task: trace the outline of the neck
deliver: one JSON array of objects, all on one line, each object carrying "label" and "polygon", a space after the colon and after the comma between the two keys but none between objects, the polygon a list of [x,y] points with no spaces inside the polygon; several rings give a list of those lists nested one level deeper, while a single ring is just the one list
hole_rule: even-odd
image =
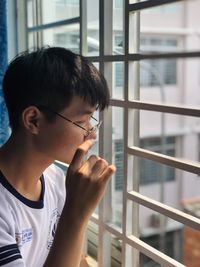
[{"label": "neck", "polygon": [[34,148],[30,141],[29,143],[26,137],[22,138],[21,136],[19,139],[17,134],[12,134],[8,141],[0,150],[0,169],[8,181],[19,193],[28,198],[32,200],[38,200],[40,195],[41,189],[40,178],[43,172],[52,162],[52,161],[45,159]]}]

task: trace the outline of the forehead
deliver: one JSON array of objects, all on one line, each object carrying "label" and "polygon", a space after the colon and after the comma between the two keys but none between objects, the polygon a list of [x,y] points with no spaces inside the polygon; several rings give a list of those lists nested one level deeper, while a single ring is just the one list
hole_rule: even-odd
[{"label": "forehead", "polygon": [[66,109],[66,112],[71,114],[72,115],[83,115],[87,114],[89,115],[93,113],[96,109],[96,106],[92,106],[87,102],[85,101],[81,98],[77,96],[74,96],[70,104]]}]

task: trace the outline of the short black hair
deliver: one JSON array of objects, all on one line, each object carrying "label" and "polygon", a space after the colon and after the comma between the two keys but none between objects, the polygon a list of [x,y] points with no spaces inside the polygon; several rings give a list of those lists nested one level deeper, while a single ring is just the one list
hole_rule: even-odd
[{"label": "short black hair", "polygon": [[11,128],[14,130],[19,126],[19,118],[25,108],[32,105],[37,106],[46,106],[58,112],[70,105],[73,96],[78,96],[91,105],[97,107],[102,110],[108,107],[110,98],[109,90],[106,81],[104,77],[91,62],[88,61],[86,57],[76,54],[69,50],[59,47],[44,47],[31,52],[26,51],[20,54],[9,64],[3,80],[3,91],[8,111]]}]

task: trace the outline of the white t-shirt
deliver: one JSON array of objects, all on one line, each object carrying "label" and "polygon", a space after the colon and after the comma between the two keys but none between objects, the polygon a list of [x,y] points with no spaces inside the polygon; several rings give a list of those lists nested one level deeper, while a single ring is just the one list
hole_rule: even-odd
[{"label": "white t-shirt", "polygon": [[42,189],[41,196],[39,201],[31,201],[19,194],[8,182],[1,172],[0,175],[0,266],[11,267],[42,267],[49,252],[49,250],[52,244],[58,221],[62,211],[65,199],[65,176],[63,171],[58,167],[52,164],[43,174],[41,178]]}]

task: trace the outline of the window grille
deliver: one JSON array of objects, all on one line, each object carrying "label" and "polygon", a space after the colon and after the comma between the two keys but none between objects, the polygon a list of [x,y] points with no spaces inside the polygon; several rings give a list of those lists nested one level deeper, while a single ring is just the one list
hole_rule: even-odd
[{"label": "window grille", "polygon": [[[149,150],[147,146],[142,145],[140,129],[140,115],[141,111],[169,114],[177,114],[180,118],[181,126],[190,118],[198,118],[200,114],[198,98],[193,94],[193,101],[190,105],[190,95],[194,87],[182,81],[186,76],[192,60],[198,60],[200,56],[199,45],[199,29],[194,29],[189,25],[186,30],[181,23],[174,26],[175,20],[169,19],[163,20],[163,16],[183,15],[182,19],[186,20],[182,12],[191,11],[195,4],[198,11],[200,4],[199,0],[148,0],[144,1],[130,0],[119,1],[95,0],[70,1],[71,5],[67,6],[68,1],[51,1],[58,6],[64,3],[67,9],[64,15],[58,13],[58,18],[54,15],[47,17],[43,7],[48,8],[55,11],[58,7],[47,5],[47,0],[34,0],[24,1],[18,0],[18,6],[19,50],[41,46],[46,44],[55,45],[55,39],[64,42],[63,46],[73,48],[69,38],[65,38],[63,34],[78,36],[80,41],[74,49],[87,57],[94,62],[105,75],[112,92],[111,108],[99,115],[104,123],[99,135],[99,154],[110,162],[115,160],[123,172],[122,190],[117,190],[113,184],[117,185],[122,176],[121,170],[114,178],[108,188],[103,200],[93,215],[89,224],[87,237],[88,243],[88,253],[95,258],[99,267],[115,266],[116,262],[120,266],[127,267],[131,266],[138,267],[148,257],[153,267],[157,265],[180,267],[185,265],[173,253],[167,254],[161,247],[153,248],[151,242],[147,245],[148,239],[141,236],[142,221],[139,210],[143,207],[159,214],[161,221],[164,222],[162,215],[179,223],[177,231],[182,231],[182,224],[200,230],[200,220],[194,216],[186,214],[177,204],[175,208],[153,196],[149,197],[142,193],[144,189],[140,181],[141,177],[139,165],[139,159],[152,161],[174,169],[179,175],[180,184],[187,180],[188,184],[195,183],[199,186],[199,181],[193,182],[194,175],[198,175],[200,171],[198,159],[179,156],[175,153],[176,141],[175,137],[173,145],[166,154],[159,150]],[[162,87],[162,92],[168,96],[171,101],[166,102],[159,99],[141,98],[142,85]],[[199,133],[198,125],[194,125],[191,131],[186,126],[179,149],[179,154],[185,153],[184,147],[189,151],[191,146],[187,141],[188,137]],[[144,74],[144,70],[140,65],[145,61],[150,63],[150,69],[165,69],[159,82],[149,73]],[[175,104],[166,85],[180,86],[182,90],[180,96],[182,103]],[[163,239],[168,243],[167,239],[170,234],[164,224],[153,233],[158,236],[162,244]],[[119,127],[119,132],[113,132],[114,116],[113,108],[122,110],[122,120],[117,122]],[[146,34],[142,31],[142,20],[144,15],[150,16]],[[159,26],[153,33],[150,19],[157,14],[159,18],[157,22]],[[116,223],[113,205],[118,205],[116,216],[119,216],[120,223]],[[183,39],[183,44],[178,50],[170,48],[176,48],[179,37]],[[119,62],[123,63],[123,75],[121,76],[119,69]],[[166,188],[165,180],[160,187],[161,192]],[[123,153],[118,152],[118,148],[123,142]],[[161,44],[171,49],[157,49]],[[169,138],[168,128],[166,128],[167,139]],[[193,143],[193,148],[198,149],[195,143]],[[146,94],[153,92],[150,88]],[[162,26],[162,21],[168,22]],[[118,94],[119,86],[122,90]],[[140,49],[149,47],[153,49]],[[152,117],[148,117],[149,123]],[[179,134],[183,129],[179,128]],[[181,59],[183,65],[179,64]],[[192,37],[193,42],[189,42]]]}]

